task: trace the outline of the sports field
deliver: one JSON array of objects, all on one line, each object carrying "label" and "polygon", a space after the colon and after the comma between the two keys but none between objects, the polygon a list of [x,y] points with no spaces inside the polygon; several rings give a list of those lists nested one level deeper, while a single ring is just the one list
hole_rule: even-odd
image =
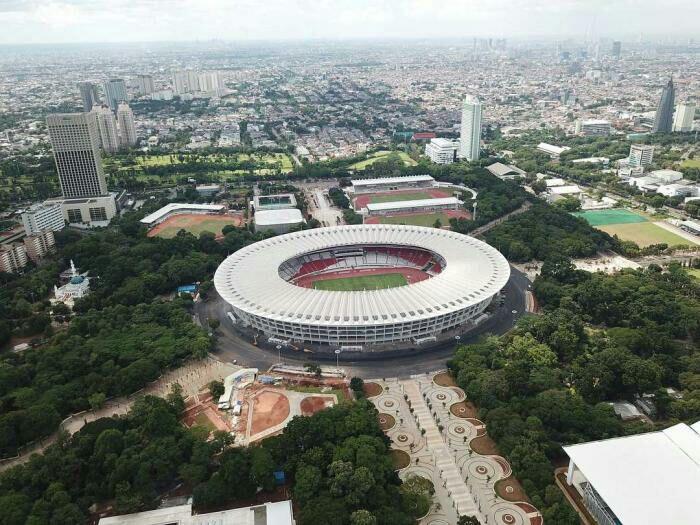
[{"label": "sports field", "polygon": [[389,273],[385,274],[363,275],[315,281],[312,286],[316,289],[334,291],[351,291],[372,290],[390,288],[401,286],[408,284],[406,277],[400,273]]},{"label": "sports field", "polygon": [[664,243],[669,246],[684,245],[693,245],[694,243],[651,222],[628,223],[614,224],[596,226],[596,228],[606,232],[611,235],[616,235],[623,240],[635,242],[638,246],[643,247],[655,244],[660,244]]},{"label": "sports field", "polygon": [[399,192],[395,193],[391,193],[375,194],[370,197],[370,203],[398,202],[403,201],[432,199],[434,197],[428,192]]},{"label": "sports field", "polygon": [[626,224],[646,222],[646,218],[627,209],[616,209],[594,210],[573,213],[575,216],[583,218],[592,226],[596,227],[601,226],[619,224]]},{"label": "sports field", "polygon": [[433,227],[436,220],[440,220],[442,226],[449,226],[449,221],[450,217],[444,212],[434,212],[436,213],[414,214],[409,214],[389,216],[375,216],[366,218],[365,223],[368,224],[397,224]]},{"label": "sports field", "polygon": [[383,150],[373,153],[371,157],[367,159],[348,166],[348,169],[355,170],[364,170],[368,166],[379,160],[385,159],[393,153],[397,154],[406,166],[414,166],[418,163],[410,157],[406,152],[395,152]]},{"label": "sports field", "polygon": [[695,158],[693,159],[688,159],[684,160],[681,164],[681,167],[692,168],[700,168],[700,159]]},{"label": "sports field", "polygon": [[229,214],[223,215],[181,214],[167,218],[148,232],[148,236],[152,237],[156,236],[164,238],[174,238],[180,230],[184,230],[198,237],[201,232],[208,231],[214,233],[218,237],[222,236],[222,230],[226,225],[240,226],[243,222],[242,216]]}]

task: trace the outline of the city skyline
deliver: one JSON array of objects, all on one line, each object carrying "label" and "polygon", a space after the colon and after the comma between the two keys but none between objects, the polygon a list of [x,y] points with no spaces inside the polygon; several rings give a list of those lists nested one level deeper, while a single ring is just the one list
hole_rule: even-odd
[{"label": "city skyline", "polygon": [[[7,29],[0,38],[0,44],[102,42],[190,41],[222,39],[227,41],[404,38],[435,38],[470,37],[519,38],[527,36],[562,37],[585,36],[590,38],[632,36],[636,39],[641,35],[656,36],[693,37],[695,33],[694,21],[700,13],[700,7],[687,0],[673,0],[662,5],[646,0],[620,5],[597,2],[564,1],[554,5],[539,0],[521,1],[493,0],[486,6],[472,1],[405,0],[400,2],[354,2],[343,0],[309,4],[308,0],[252,2],[169,0],[165,2],[136,2],[131,0],[87,2],[80,0],[47,1],[41,0],[13,0],[0,3],[0,23]],[[685,14],[682,18],[667,16],[675,10],[682,10]],[[209,16],[213,9],[218,13],[216,17]]]}]

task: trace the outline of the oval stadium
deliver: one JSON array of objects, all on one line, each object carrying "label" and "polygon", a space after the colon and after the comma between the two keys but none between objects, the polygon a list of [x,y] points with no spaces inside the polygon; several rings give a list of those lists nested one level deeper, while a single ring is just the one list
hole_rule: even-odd
[{"label": "oval stadium", "polygon": [[268,338],[272,343],[309,344],[354,351],[370,351],[428,344],[450,337],[468,328],[506,284],[510,275],[510,268],[504,257],[491,246],[474,238],[446,230],[414,226],[379,224],[310,229],[270,238],[245,247],[227,258],[217,270],[214,279],[216,290],[232,309],[230,316],[238,326]]}]

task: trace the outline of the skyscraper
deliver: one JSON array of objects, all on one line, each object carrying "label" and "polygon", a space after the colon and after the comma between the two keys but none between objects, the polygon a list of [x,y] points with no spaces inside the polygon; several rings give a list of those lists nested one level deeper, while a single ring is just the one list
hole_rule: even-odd
[{"label": "skyscraper", "polygon": [[203,92],[214,92],[221,88],[222,84],[218,72],[206,72],[198,75],[199,90]]},{"label": "skyscraper", "polygon": [[459,156],[470,161],[478,160],[480,151],[481,119],[482,121],[482,106],[478,98],[473,96],[467,95],[464,100],[462,108],[462,114],[460,136]]},{"label": "skyscraper", "polygon": [[137,139],[134,118],[133,112],[127,103],[122,103],[118,105],[117,114],[117,118],[120,134],[120,143],[121,147],[126,148],[136,145]]},{"label": "skyscraper", "polygon": [[91,113],[95,116],[102,149],[108,153],[115,153],[119,147],[119,139],[116,120],[111,110],[104,104],[93,109]]},{"label": "skyscraper", "polygon": [[106,101],[112,111],[116,111],[119,103],[127,100],[127,95],[126,86],[124,80],[115,78],[104,82],[104,90]]},{"label": "skyscraper", "polygon": [[612,46],[612,56],[616,58],[620,58],[621,54],[621,42],[619,41],[613,41]]},{"label": "skyscraper", "polygon": [[194,71],[190,70],[184,70],[173,73],[173,87],[176,94],[192,93],[196,91],[200,91],[199,80],[198,74]]},{"label": "skyscraper", "polygon": [[47,127],[53,150],[63,196],[67,198],[101,196],[107,194],[107,186],[101,162],[100,145],[100,138],[96,119],[94,114],[88,113],[73,113],[69,114],[52,114],[47,117]]},{"label": "skyscraper", "polygon": [[672,79],[671,78],[663,89],[656,112],[655,118],[652,130],[653,133],[668,133],[672,131],[672,125],[675,91]]},{"label": "skyscraper", "polygon": [[677,132],[691,132],[696,110],[696,106],[695,102],[686,102],[684,103],[680,103],[676,108],[673,123],[672,131]]},{"label": "skyscraper", "polygon": [[137,77],[137,87],[139,95],[145,96],[150,95],[155,91],[153,79],[151,75],[143,74],[139,74]]},{"label": "skyscraper", "polygon": [[98,96],[97,86],[91,82],[79,82],[78,85],[80,92],[84,111],[87,112],[91,111],[94,106],[100,103],[99,94]]}]

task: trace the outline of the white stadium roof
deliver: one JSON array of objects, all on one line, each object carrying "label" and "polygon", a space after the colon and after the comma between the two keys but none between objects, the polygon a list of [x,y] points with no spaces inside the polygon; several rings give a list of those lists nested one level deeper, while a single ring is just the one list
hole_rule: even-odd
[{"label": "white stadium roof", "polygon": [[226,206],[220,205],[200,204],[178,203],[171,203],[167,205],[141,219],[140,223],[147,224],[151,224],[161,219],[170,213],[177,211],[213,212],[220,212],[224,210]]},{"label": "white stadium roof", "polygon": [[447,197],[445,198],[426,199],[388,202],[372,203],[367,203],[366,208],[370,211],[379,211],[399,209],[404,209],[421,208],[431,206],[461,205],[462,201],[454,197]]},{"label": "white stadium roof", "polygon": [[412,175],[408,176],[379,178],[361,179],[355,179],[351,181],[353,186],[367,186],[387,184],[396,184],[410,182],[429,182],[434,181],[433,177],[428,175]]},{"label": "white stadium roof", "polygon": [[[489,299],[504,287],[510,276],[510,265],[496,249],[474,238],[446,230],[413,226],[379,224],[344,226],[306,230],[270,238],[246,247],[227,258],[217,269],[214,280],[217,291],[229,304],[251,314],[275,320],[323,325],[329,324],[346,326],[403,322],[425,319],[463,309]],[[391,245],[416,247],[432,251],[442,256],[446,263],[441,273],[429,279],[409,285],[379,290],[338,292],[299,287],[283,279],[279,274],[279,267],[286,261],[314,251],[354,245]]]},{"label": "white stadium roof", "polygon": [[700,421],[691,426],[682,423],[661,431],[568,446],[563,448],[573,462],[623,524],[638,525],[654,525],[658,524],[689,525],[699,524],[698,503],[700,499]]}]

